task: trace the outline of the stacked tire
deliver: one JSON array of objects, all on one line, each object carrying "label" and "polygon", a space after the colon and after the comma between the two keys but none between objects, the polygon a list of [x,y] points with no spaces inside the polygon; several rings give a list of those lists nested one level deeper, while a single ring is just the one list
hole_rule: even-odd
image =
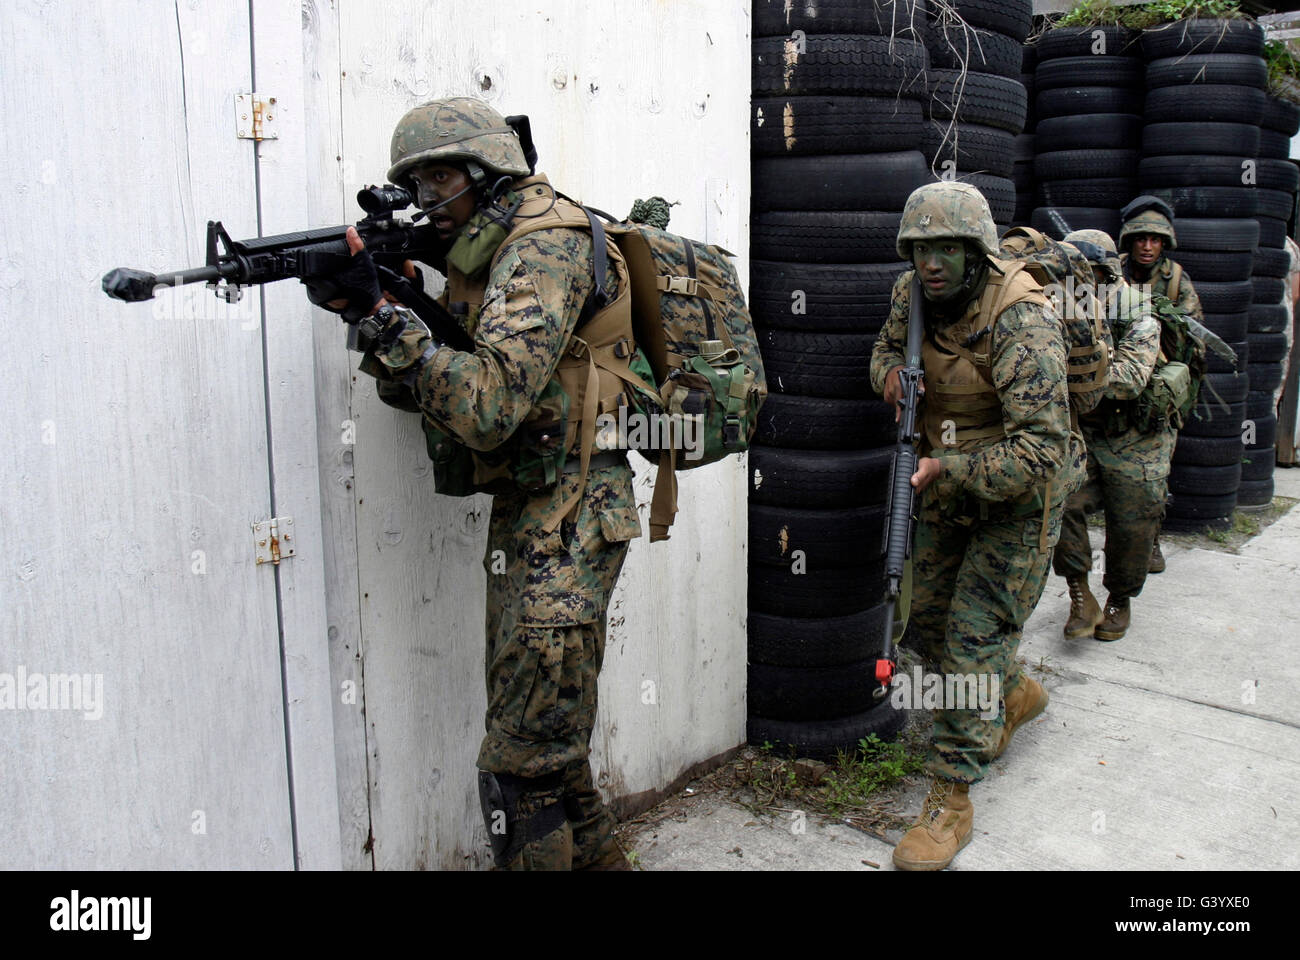
[{"label": "stacked tire", "polygon": [[929,52],[927,119],[923,148],[933,180],[958,180],[974,184],[988,200],[995,222],[1002,227],[1012,224],[1016,211],[1016,184],[1012,179],[1018,138],[1024,131],[1028,94],[1021,80],[1023,45],[1032,21],[1031,0],[948,0],[943,5],[931,4],[924,36]]},{"label": "stacked tire", "polygon": [[1021,82],[1026,87],[1027,101],[1026,121],[1022,133],[1015,138],[1012,179],[1016,189],[1016,204],[1011,223],[1012,226],[1030,226],[1033,211],[1036,205],[1036,181],[1034,175],[1034,164],[1036,149],[1036,126],[1034,69],[1037,61],[1037,45],[1027,44],[1023,46],[1021,73]]},{"label": "stacked tire", "polygon": [[756,0],[753,11],[751,310],[758,332],[770,391],[749,456],[749,741],[774,743],[804,756],[832,756],[874,733],[887,740],[903,726],[905,712],[873,700],[875,655],[883,632],[883,507],[895,433],[892,411],[871,391],[868,369],[876,334],[888,313],[893,280],[906,268],[893,247],[906,197],[928,178],[922,143],[927,54],[922,38],[924,19],[921,0],[821,0],[811,3]]},{"label": "stacked tire", "polygon": [[1139,174],[1142,190],[1168,199],[1175,210],[1178,246],[1168,254],[1183,267],[1200,298],[1207,327],[1228,343],[1236,357],[1236,365],[1210,351],[1208,371],[1197,402],[1180,433],[1169,481],[1171,497],[1164,524],[1169,529],[1223,528],[1230,525],[1242,476],[1243,424],[1247,418],[1248,366],[1253,354],[1247,333],[1253,292],[1251,276],[1261,229],[1255,217],[1263,195],[1257,185],[1260,124],[1266,96],[1267,66],[1262,58],[1264,31],[1252,20],[1191,20],[1161,25],[1143,32],[1141,44],[1146,61],[1146,122]]},{"label": "stacked tire", "polygon": [[1035,75],[1036,154],[1034,168],[1037,204],[1029,225],[1059,240],[1070,230],[1100,229],[1115,237],[1119,228],[1119,210],[1136,195],[1143,98],[1143,65],[1133,31],[1117,26],[1055,28],[1038,39]]},{"label": "stacked tire", "polygon": [[1284,304],[1290,257],[1284,244],[1295,201],[1298,169],[1289,158],[1291,138],[1300,130],[1300,106],[1271,96],[1266,99],[1259,130],[1260,138],[1256,184],[1259,201],[1255,216],[1261,230],[1251,278],[1253,297],[1249,312],[1247,335],[1249,343],[1249,389],[1246,402],[1245,452],[1238,498],[1238,507],[1262,507],[1272,503],[1277,431],[1276,391],[1281,382],[1286,351],[1287,310]]}]

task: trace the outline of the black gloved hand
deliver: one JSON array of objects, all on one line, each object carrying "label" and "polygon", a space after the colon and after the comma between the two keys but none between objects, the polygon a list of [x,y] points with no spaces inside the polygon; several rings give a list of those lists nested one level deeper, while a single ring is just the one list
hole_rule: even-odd
[{"label": "black gloved hand", "polygon": [[[332,312],[339,313],[346,322],[353,323],[370,314],[383,296],[370,252],[363,248],[351,256],[336,256],[331,258],[336,264],[316,276],[303,279],[310,302]],[[338,305],[344,299],[346,304]]]}]

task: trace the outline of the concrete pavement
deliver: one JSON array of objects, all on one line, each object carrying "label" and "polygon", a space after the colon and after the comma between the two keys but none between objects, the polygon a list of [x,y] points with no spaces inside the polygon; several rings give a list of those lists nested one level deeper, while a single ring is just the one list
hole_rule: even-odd
[{"label": "concrete pavement", "polygon": [[[975,809],[975,837],[949,869],[1255,870],[1300,868],[1300,658],[1300,509],[1296,507],[1233,555],[1162,541],[1169,566],[1133,603],[1133,626],[1121,642],[1066,641],[1061,634],[1070,603],[1063,580],[1053,575],[1025,631],[1020,653],[1052,695],[1051,704],[1041,718],[1019,731],[1006,755],[970,793]],[[813,815],[797,828],[795,813],[758,816],[718,794],[687,805],[678,819],[640,828],[629,836],[643,870],[892,870],[892,845],[842,823],[823,824]],[[1300,470],[1277,470],[1276,494],[1300,499]],[[905,815],[916,813],[924,787],[917,783],[905,801]]]}]

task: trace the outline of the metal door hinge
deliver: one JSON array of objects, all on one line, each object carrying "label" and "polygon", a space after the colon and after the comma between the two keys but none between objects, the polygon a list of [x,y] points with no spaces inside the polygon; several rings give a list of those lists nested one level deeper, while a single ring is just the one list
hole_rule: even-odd
[{"label": "metal door hinge", "polygon": [[256,564],[266,563],[278,564],[281,560],[293,557],[296,553],[296,546],[292,540],[293,528],[293,519],[289,517],[279,517],[253,523]]},{"label": "metal door hinge", "polygon": [[235,95],[235,111],[238,137],[242,139],[264,140],[278,138],[275,119],[276,97],[267,97],[254,93]]}]

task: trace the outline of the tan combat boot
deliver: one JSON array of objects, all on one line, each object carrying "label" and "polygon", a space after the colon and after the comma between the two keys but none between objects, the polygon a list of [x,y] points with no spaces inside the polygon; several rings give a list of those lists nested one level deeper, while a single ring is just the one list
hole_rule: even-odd
[{"label": "tan combat boot", "polygon": [[1112,641],[1123,638],[1130,624],[1130,602],[1128,598],[1117,600],[1112,597],[1108,597],[1103,620],[1096,628],[1094,635],[1097,640]]},{"label": "tan combat boot", "polygon": [[968,796],[969,784],[934,777],[929,792],[917,821],[895,848],[893,859],[896,868],[907,871],[936,871],[946,868],[955,856],[970,840],[973,829],[973,810]]},{"label": "tan combat boot", "polygon": [[1064,637],[1073,639],[1091,636],[1094,630],[1103,619],[1103,615],[1095,597],[1090,592],[1086,575],[1066,578],[1071,600],[1070,616],[1064,627]]},{"label": "tan combat boot", "polygon": [[1148,574],[1158,574],[1164,572],[1166,568],[1166,562],[1161,551],[1157,532],[1153,542],[1151,556],[1149,561],[1148,570]]},{"label": "tan combat boot", "polygon": [[994,754],[994,758],[1000,757],[1006,749],[1016,729],[1041,714],[1049,702],[1049,697],[1045,689],[1036,681],[1026,675],[1016,690],[1005,698],[1005,709],[1004,724],[999,743]]}]

